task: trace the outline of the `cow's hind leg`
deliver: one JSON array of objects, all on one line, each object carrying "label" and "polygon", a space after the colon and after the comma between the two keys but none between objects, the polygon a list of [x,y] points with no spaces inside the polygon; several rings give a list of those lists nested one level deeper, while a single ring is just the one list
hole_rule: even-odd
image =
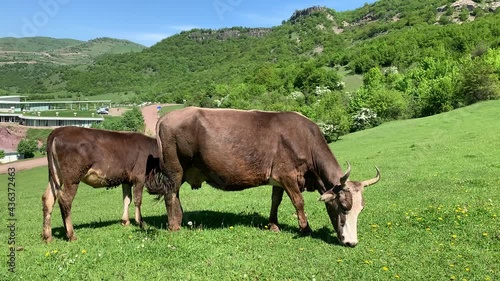
[{"label": "cow's hind leg", "polygon": [[62,218],[66,231],[66,235],[69,241],[76,240],[76,236],[74,233],[73,225],[71,219],[71,212],[72,202],[77,192],[78,184],[68,184],[64,183],[64,188],[60,192],[58,199],[61,212]]},{"label": "cow's hind leg", "polygon": [[122,225],[127,227],[130,223],[129,216],[129,207],[131,200],[131,191],[132,187],[130,184],[124,183],[122,184],[123,202],[123,206]]},{"label": "cow's hind leg", "polygon": [[179,198],[179,192],[177,189],[177,192],[171,192],[166,196],[165,201],[166,206],[167,210],[168,222],[168,229],[171,230],[175,231],[180,230],[182,220],[183,216],[183,212],[181,204]]},{"label": "cow's hind leg", "polygon": [[179,190],[182,183],[182,172],[178,173],[172,175],[172,186],[168,188],[168,190],[165,195],[165,202],[167,211],[168,221],[168,229],[175,231],[179,230],[181,226],[183,216],[183,212],[179,197]]},{"label": "cow's hind leg", "polygon": [[144,223],[142,219],[141,209],[142,201],[143,187],[145,186],[141,183],[138,183],[134,185],[134,196],[133,194],[135,209],[135,220],[138,225],[142,228],[144,228]]},{"label": "cow's hind leg", "polygon": [[49,183],[42,197],[43,215],[43,226],[42,237],[43,241],[48,242],[52,241],[51,215],[57,198],[57,190]]},{"label": "cow's hind leg", "polygon": [[272,203],[269,220],[269,229],[272,231],[280,231],[278,224],[278,209],[280,204],[281,204],[284,191],[283,187],[277,186],[273,186],[272,193]]},{"label": "cow's hind leg", "polygon": [[291,200],[295,208],[298,219],[299,229],[300,232],[305,235],[309,235],[312,231],[308,223],[307,218],[304,211],[304,200],[297,183],[296,180],[291,179],[287,179],[282,181],[284,188]]}]

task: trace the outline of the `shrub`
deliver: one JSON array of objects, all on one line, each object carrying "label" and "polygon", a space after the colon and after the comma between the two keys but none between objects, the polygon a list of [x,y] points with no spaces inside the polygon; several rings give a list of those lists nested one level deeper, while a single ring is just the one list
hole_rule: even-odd
[{"label": "shrub", "polygon": [[407,117],[408,102],[405,98],[402,93],[396,90],[388,89],[383,87],[373,92],[370,97],[368,102],[368,106],[377,113],[378,117],[384,120],[393,120],[402,119]]},{"label": "shrub", "polygon": [[0,159],[4,158],[5,157],[5,153],[4,150],[0,150]]},{"label": "shrub", "polygon": [[24,155],[25,158],[30,158],[34,157],[34,154],[37,149],[37,142],[35,139],[31,139],[25,138],[20,141],[17,147],[17,152]]},{"label": "shrub", "polygon": [[46,153],[46,143],[43,143],[38,150],[42,155],[45,155]]},{"label": "shrub", "polygon": [[361,108],[356,114],[352,116],[352,120],[351,131],[352,132],[358,131],[374,127],[380,125],[381,122],[379,117],[378,117],[376,112],[368,108]]},{"label": "shrub", "polygon": [[322,96],[321,99],[312,106],[312,117],[319,125],[324,135],[328,142],[334,141],[349,131],[351,120],[346,109],[347,107],[347,99],[344,94],[337,92],[331,92]]},{"label": "shrub", "polygon": [[125,112],[122,117],[106,117],[103,122],[94,126],[96,128],[109,130],[124,131],[140,132],[144,132],[145,126],[143,117],[141,111],[138,107],[133,107],[132,109]]},{"label": "shrub", "polygon": [[321,130],[323,135],[328,143],[338,140],[341,135],[343,135],[339,126],[332,123],[319,122],[317,124]]},{"label": "shrub", "polygon": [[449,111],[453,109],[452,102],[453,104],[454,87],[454,83],[451,77],[447,76],[431,80],[422,81],[422,87],[419,88],[420,108],[420,116],[428,116],[440,113]]},{"label": "shrub", "polygon": [[500,88],[498,75],[495,73],[495,69],[491,65],[486,63],[481,60],[475,60],[463,73],[462,86],[458,96],[465,105],[469,105],[481,101],[499,98],[499,92]]}]

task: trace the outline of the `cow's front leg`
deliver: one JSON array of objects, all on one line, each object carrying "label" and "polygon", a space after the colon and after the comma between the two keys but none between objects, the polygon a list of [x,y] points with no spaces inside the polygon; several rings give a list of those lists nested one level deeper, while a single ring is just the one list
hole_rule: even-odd
[{"label": "cow's front leg", "polygon": [[129,216],[129,207],[131,200],[131,185],[126,183],[122,183],[123,202],[123,206],[122,225],[127,227],[130,223]]},{"label": "cow's front leg", "polygon": [[272,231],[276,231],[276,232],[280,231],[278,224],[278,209],[280,204],[281,204],[284,191],[283,187],[277,186],[273,186],[272,193],[272,203],[269,220],[269,229]]},{"label": "cow's front leg", "polygon": [[283,182],[284,188],[291,200],[296,210],[297,218],[298,216],[299,231],[304,235],[309,235],[312,231],[308,223],[307,218],[304,211],[304,200],[301,192],[300,191],[296,182],[292,180],[288,180]]},{"label": "cow's front leg", "polygon": [[141,211],[142,199],[144,185],[141,183],[137,183],[139,184],[135,184],[134,189],[134,196],[133,194],[135,209],[135,220],[138,225],[143,229],[145,225],[143,220]]}]

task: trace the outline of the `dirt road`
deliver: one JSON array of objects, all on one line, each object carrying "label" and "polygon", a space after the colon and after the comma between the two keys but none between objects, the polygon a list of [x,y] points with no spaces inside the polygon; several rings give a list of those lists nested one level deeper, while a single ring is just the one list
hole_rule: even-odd
[{"label": "dirt road", "polygon": [[157,121],[160,116],[159,115],[157,111],[157,106],[165,107],[166,106],[171,106],[174,104],[155,104],[153,105],[149,105],[142,108],[142,112],[144,119],[145,124],[146,126],[145,130],[145,134],[149,136],[155,136],[156,124]]},{"label": "dirt road", "polygon": [[0,165],[0,174],[4,174],[8,173],[8,169],[11,168],[15,168],[16,172],[24,170],[30,169],[41,166],[47,165],[47,159],[48,158],[44,157],[42,158],[38,158],[30,160],[19,161]]}]

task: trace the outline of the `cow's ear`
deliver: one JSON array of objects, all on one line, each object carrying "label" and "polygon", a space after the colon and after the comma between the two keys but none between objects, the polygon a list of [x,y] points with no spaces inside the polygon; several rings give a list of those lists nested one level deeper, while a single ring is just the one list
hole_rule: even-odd
[{"label": "cow's ear", "polygon": [[324,193],[320,196],[319,201],[329,202],[335,199],[337,195],[334,191],[334,189],[332,188]]}]

